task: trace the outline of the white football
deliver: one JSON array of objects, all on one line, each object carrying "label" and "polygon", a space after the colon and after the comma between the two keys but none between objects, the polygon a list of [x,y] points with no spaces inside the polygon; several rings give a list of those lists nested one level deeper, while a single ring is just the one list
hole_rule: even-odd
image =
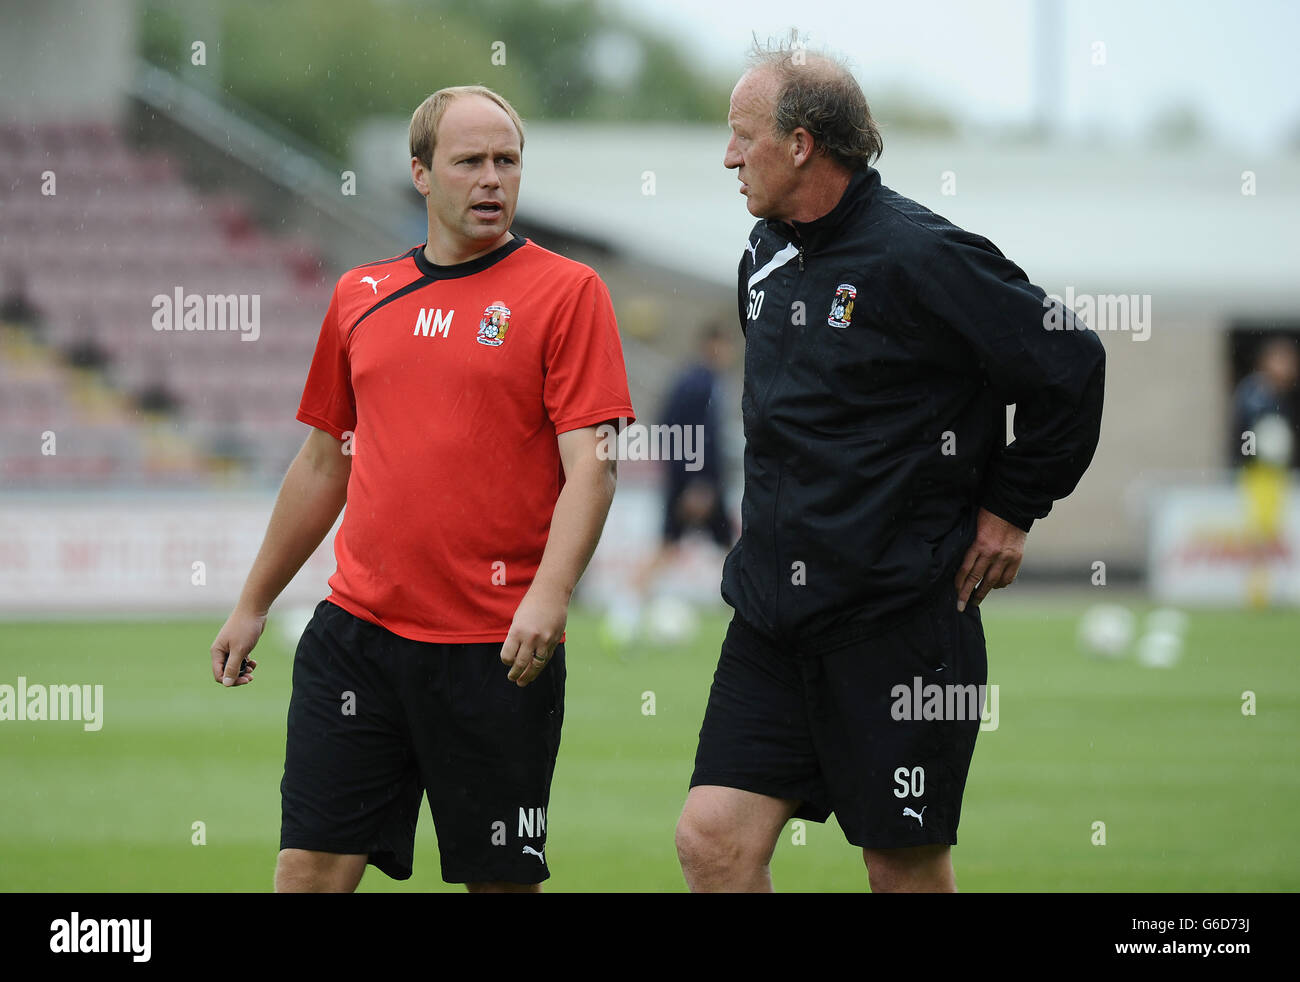
[{"label": "white football", "polygon": [[1272,464],[1285,467],[1290,460],[1293,437],[1290,424],[1279,414],[1268,414],[1257,419],[1254,428],[1256,439],[1256,455],[1259,460]]},{"label": "white football", "polygon": [[1176,635],[1180,637],[1185,634],[1188,621],[1187,615],[1182,611],[1175,608],[1157,608],[1148,614],[1146,620],[1146,631],[1151,632],[1162,632]]},{"label": "white football", "polygon": [[1180,635],[1168,631],[1155,630],[1146,632],[1139,641],[1137,657],[1140,664],[1148,667],[1161,668],[1171,668],[1178,662],[1182,651],[1182,639]]},{"label": "white football", "polygon": [[1086,654],[1101,658],[1118,658],[1124,656],[1136,636],[1136,617],[1128,608],[1117,604],[1098,604],[1087,609],[1082,616],[1078,625],[1077,638],[1079,646]]},{"label": "white football", "polygon": [[693,607],[687,602],[679,598],[670,596],[661,596],[654,600],[647,611],[646,624],[648,639],[654,643],[673,645],[687,642],[695,636],[698,623],[698,617]]}]

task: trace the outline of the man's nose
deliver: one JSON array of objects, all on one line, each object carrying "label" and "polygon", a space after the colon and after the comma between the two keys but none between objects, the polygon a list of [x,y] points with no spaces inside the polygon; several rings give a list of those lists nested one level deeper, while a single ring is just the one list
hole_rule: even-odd
[{"label": "man's nose", "polygon": [[499,187],[500,183],[496,168],[493,162],[488,161],[481,175],[480,184],[485,187]]},{"label": "man's nose", "polygon": [[739,167],[742,162],[739,152],[735,145],[735,138],[733,137],[728,143],[724,155],[723,164],[725,168],[731,169]]}]

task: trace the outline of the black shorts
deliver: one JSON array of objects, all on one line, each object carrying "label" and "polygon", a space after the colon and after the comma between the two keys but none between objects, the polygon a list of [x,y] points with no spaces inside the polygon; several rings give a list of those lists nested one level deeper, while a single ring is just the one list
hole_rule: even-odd
[{"label": "black shorts", "polygon": [[690,786],[719,785],[802,802],[794,817],[823,823],[833,811],[849,842],[874,850],[956,842],[962,798],[983,708],[987,673],[985,641],[977,606],[958,614],[952,585],[885,627],[823,649],[811,646],[806,651],[780,645],[737,618],[732,621],[724,641],[705,714]]},{"label": "black shorts", "polygon": [[681,512],[682,497],[691,486],[691,481],[670,487],[666,496],[662,536],[664,543],[676,544],[687,531],[698,529],[709,536],[716,544],[725,549],[730,549],[734,543],[732,523],[727,511],[722,486],[711,481],[714,498],[713,504],[707,515],[694,522],[684,521]]},{"label": "black shorts", "polygon": [[522,689],[506,678],[508,669],[499,659],[501,644],[438,644],[407,640],[323,600],[304,632],[295,656],[282,793],[281,848],[368,855],[368,862],[396,880],[410,878],[419,802],[426,793],[438,838],[443,880],[450,883],[485,882],[539,883],[549,877],[545,854],[549,793],[562,727],[565,666],[562,643],[538,678]]}]

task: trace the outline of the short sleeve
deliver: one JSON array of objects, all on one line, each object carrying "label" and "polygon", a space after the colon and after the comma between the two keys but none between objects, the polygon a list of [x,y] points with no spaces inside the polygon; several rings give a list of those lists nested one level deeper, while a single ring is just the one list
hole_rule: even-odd
[{"label": "short sleeve", "polygon": [[339,296],[337,286],[329,307],[325,315],[297,414],[299,420],[329,433],[338,439],[344,439],[344,433],[355,429],[357,418],[345,339],[338,323]]},{"label": "short sleeve", "polygon": [[612,304],[607,288],[597,275],[592,273],[571,288],[568,296],[560,300],[545,350],[543,397],[547,413],[557,434],[614,419],[634,420],[630,398],[625,363]]}]

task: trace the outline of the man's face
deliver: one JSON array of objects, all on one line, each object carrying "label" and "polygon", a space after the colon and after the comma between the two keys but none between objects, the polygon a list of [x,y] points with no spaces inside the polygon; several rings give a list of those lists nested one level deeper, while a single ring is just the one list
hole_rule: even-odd
[{"label": "man's face", "polygon": [[772,120],[776,94],[776,81],[769,72],[751,71],[741,78],[732,92],[728,117],[731,134],[724,158],[724,167],[737,170],[749,212],[757,218],[786,220],[783,210],[789,206],[788,197],[795,184],[797,172],[794,166],[789,139],[779,139],[774,130]]},{"label": "man's face", "polygon": [[478,95],[461,95],[448,104],[438,127],[431,171],[416,165],[416,183],[419,188],[421,170],[426,175],[431,222],[440,226],[449,241],[458,243],[468,252],[482,251],[506,235],[513,221],[521,178],[522,156],[519,134],[507,113],[490,100]]},{"label": "man's face", "polygon": [[1286,343],[1274,343],[1267,350],[1262,363],[1263,370],[1276,392],[1287,392],[1295,385],[1300,372],[1300,360],[1294,347]]},{"label": "man's face", "polygon": [[735,359],[736,347],[728,336],[720,335],[710,338],[706,348],[706,356],[711,367],[720,372],[724,372],[730,369]]}]

